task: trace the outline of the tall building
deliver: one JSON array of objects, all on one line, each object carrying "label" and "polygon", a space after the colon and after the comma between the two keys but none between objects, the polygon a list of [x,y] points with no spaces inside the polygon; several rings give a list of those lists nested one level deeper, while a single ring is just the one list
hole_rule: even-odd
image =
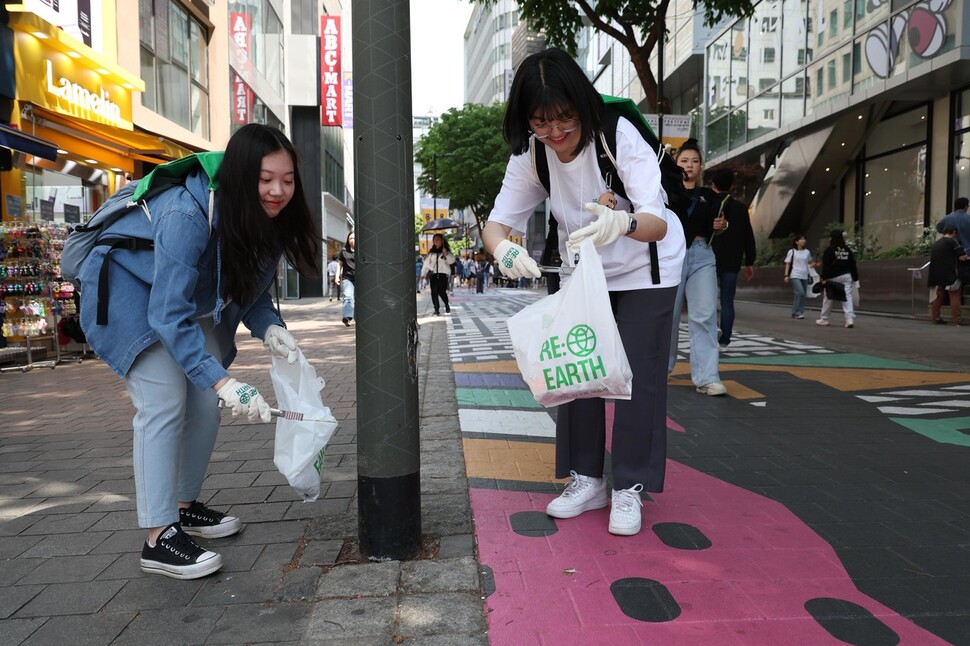
[{"label": "tall building", "polygon": [[709,164],[728,164],[758,178],[749,191],[756,236],[783,238],[806,232],[813,245],[822,237],[826,226],[837,222],[884,250],[914,242],[948,210],[954,197],[970,194],[970,4],[956,0],[846,2],[833,0],[762,0],[750,19],[734,20],[707,45],[704,138]]},{"label": "tall building", "polygon": [[465,33],[465,102],[486,105],[505,102],[513,75],[511,55],[511,36],[519,24],[517,4],[514,0],[500,0],[490,7],[475,2]]}]

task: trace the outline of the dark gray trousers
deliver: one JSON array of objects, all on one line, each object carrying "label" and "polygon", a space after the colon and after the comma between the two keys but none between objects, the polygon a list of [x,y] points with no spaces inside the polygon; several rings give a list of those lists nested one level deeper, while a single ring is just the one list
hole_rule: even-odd
[{"label": "dark gray trousers", "polygon": [[[615,413],[612,436],[613,489],[627,489],[641,483],[647,492],[662,492],[664,483],[666,452],[666,408],[669,347],[676,287],[610,292],[612,309],[633,374],[633,390],[631,400],[615,400]],[[558,409],[556,436],[556,478],[568,478],[570,470],[589,477],[603,477],[605,446],[605,399],[598,398],[571,401]]]}]

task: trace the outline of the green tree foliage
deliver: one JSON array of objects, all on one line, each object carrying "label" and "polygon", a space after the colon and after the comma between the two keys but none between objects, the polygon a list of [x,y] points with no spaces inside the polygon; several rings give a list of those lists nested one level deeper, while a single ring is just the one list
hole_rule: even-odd
[{"label": "green tree foliage", "polygon": [[[671,0],[545,0],[517,0],[520,17],[526,21],[532,31],[545,34],[548,44],[576,54],[576,35],[586,20],[593,28],[610,36],[626,49],[630,56],[650,106],[656,111],[657,101],[657,80],[648,62],[658,43],[658,36],[667,32],[666,21]],[[694,0],[693,7],[702,9],[706,25],[716,25],[724,16],[750,16],[754,9],[755,0]],[[496,6],[498,0],[484,0],[485,6]]]},{"label": "green tree foliage", "polygon": [[[428,133],[416,145],[414,156],[416,161],[422,165],[423,171],[417,179],[418,186],[429,195],[450,198],[450,209],[470,209],[474,214],[480,230],[492,207],[499,192],[510,152],[502,132],[505,105],[486,106],[466,104],[462,109],[452,108],[442,116],[440,122],[433,124]],[[437,153],[437,191],[434,185],[434,157]]]}]

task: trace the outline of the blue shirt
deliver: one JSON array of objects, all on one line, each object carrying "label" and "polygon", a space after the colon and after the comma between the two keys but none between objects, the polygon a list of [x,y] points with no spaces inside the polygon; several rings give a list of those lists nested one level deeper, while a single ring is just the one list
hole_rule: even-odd
[{"label": "blue shirt", "polygon": [[[271,263],[261,275],[252,277],[259,286],[260,296],[249,304],[229,303],[224,305],[215,333],[229,342],[226,356],[214,357],[206,350],[204,334],[196,319],[214,314],[220,282],[215,275],[220,256],[215,234],[210,232],[208,178],[202,170],[196,170],[185,179],[185,187],[175,187],[152,198],[148,203],[151,219],[141,212],[130,213],[113,224],[103,233],[154,239],[154,251],[113,250],[110,255],[108,325],[96,325],[99,273],[107,247],[96,245],[85,262],[78,277],[81,287],[80,322],[90,347],[122,378],[141,352],[157,341],[161,342],[193,383],[201,389],[209,388],[226,376],[236,351],[233,339],[239,323],[245,324],[255,338],[262,339],[270,325],[284,325],[268,294],[277,266]],[[219,214],[213,213],[212,224],[213,229]]]},{"label": "blue shirt", "polygon": [[944,216],[936,226],[937,233],[942,233],[946,225],[951,224],[956,228],[957,236],[961,246],[965,249],[970,249],[970,214],[966,211],[955,211]]}]

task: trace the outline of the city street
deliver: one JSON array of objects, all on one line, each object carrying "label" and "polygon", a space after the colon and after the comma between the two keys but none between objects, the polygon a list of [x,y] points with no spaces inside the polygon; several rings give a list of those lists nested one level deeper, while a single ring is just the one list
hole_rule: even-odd
[{"label": "city street", "polygon": [[[607,533],[608,508],[561,521],[542,512],[562,484],[553,478],[555,410],[537,406],[514,366],[505,320],[542,295],[531,290],[490,289],[484,296],[458,289],[448,317],[432,317],[426,292],[418,296],[423,552],[409,562],[366,563],[357,552],[355,330],[341,325],[338,304],[319,299],[283,303],[284,317],[327,385],[322,396],[342,425],[326,450],[321,500],[303,504],[273,466],[273,425],[252,425],[225,415],[201,499],[247,524],[239,536],[205,542],[227,560],[223,570],[202,580],[180,581],[140,573],[137,560],[144,532],[136,528],[131,460],[131,409],[121,381],[97,360],[0,376],[5,414],[0,440],[0,644],[230,644],[257,643],[319,644],[917,644],[970,643],[970,436],[970,374],[964,368],[968,329],[860,314],[853,330],[791,320],[785,307],[739,302],[734,342],[720,358],[727,397],[709,397],[695,392],[683,359],[670,377],[666,492],[643,497],[643,531],[631,538]],[[268,357],[260,342],[243,336],[234,372],[271,395]],[[679,353],[685,360],[689,351],[684,324]]]}]

